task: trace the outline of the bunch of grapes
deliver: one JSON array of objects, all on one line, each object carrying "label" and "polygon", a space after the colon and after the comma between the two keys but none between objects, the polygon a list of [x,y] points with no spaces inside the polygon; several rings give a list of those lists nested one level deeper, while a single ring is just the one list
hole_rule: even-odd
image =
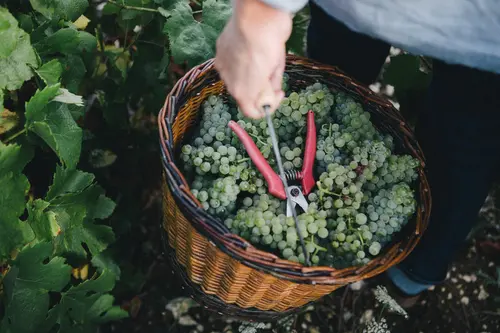
[{"label": "bunch of grapes", "polygon": [[[210,96],[202,105],[202,118],[198,133],[180,149],[184,172],[191,177],[191,191],[209,213],[222,219],[229,230],[263,249],[277,253],[287,260],[304,263],[305,255],[299,240],[299,231],[305,242],[305,249],[314,265],[324,265],[338,268],[365,264],[379,253],[415,214],[416,206],[412,185],[418,177],[417,170],[419,162],[410,155],[397,155],[392,137],[381,133],[374,127],[369,113],[364,110],[361,104],[345,93],[334,93],[318,82],[300,91],[289,92],[273,116],[273,123],[279,138],[279,149],[286,171],[302,169],[306,132],[306,113],[313,110],[317,130],[317,148],[315,158],[315,172],[316,186],[307,196],[308,210],[298,212],[298,231],[292,217],[286,217],[286,202],[268,194],[267,185],[236,135],[227,126],[232,118],[249,134],[271,166],[277,170],[266,120],[247,119],[238,111],[237,107],[219,96]],[[286,75],[282,87],[288,88],[290,79]]]}]

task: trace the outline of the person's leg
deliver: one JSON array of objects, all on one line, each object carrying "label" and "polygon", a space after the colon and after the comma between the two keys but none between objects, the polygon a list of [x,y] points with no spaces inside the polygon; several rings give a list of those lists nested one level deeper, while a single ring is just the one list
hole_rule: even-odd
[{"label": "person's leg", "polygon": [[426,109],[421,114],[417,125],[416,134],[425,155],[433,203],[429,225],[420,242],[409,256],[399,265],[399,269],[390,269],[388,274],[394,284],[407,294],[414,295],[426,289],[428,285],[438,284],[445,279],[448,268],[475,222],[479,211],[498,172],[500,165],[500,76],[460,66],[455,66],[435,61],[433,78],[429,92]]},{"label": "person's leg", "polygon": [[311,20],[307,35],[307,49],[308,57],[317,61],[337,67],[350,76],[367,85],[373,83],[376,79],[389,53],[390,45],[384,42],[350,30],[345,25],[331,17],[315,4],[310,2]]}]

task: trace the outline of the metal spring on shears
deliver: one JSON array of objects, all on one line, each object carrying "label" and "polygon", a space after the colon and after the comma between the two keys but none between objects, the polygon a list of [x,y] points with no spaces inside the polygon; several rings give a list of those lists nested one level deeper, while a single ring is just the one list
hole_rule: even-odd
[{"label": "metal spring on shears", "polygon": [[303,177],[302,172],[295,170],[287,170],[289,171],[285,171],[285,176],[287,181],[301,180]]}]

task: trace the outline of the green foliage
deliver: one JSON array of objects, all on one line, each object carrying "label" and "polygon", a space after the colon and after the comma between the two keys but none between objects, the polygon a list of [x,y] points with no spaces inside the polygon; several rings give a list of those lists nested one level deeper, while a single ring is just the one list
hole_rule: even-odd
[{"label": "green foliage", "polygon": [[[191,7],[185,2],[180,1],[176,4],[170,13],[171,15],[165,25],[164,32],[168,34],[173,58],[177,63],[182,63],[186,62],[190,66],[198,64],[204,60],[213,57],[215,53],[215,42],[218,35],[216,30],[207,22],[198,22],[193,16]],[[203,17],[212,10],[215,6],[209,6],[203,13]]]},{"label": "green foliage", "polygon": [[33,48],[30,43],[30,39],[29,35],[19,28],[16,20],[8,10],[0,7],[0,39],[3,43],[0,43],[0,74],[0,90],[8,89],[13,90],[20,88],[24,81],[29,80],[34,74],[32,68],[38,66],[37,58]]},{"label": "green foliage", "polygon": [[39,12],[47,18],[50,19],[56,18],[60,18],[68,20],[73,20],[77,19],[80,15],[84,13],[89,4],[87,0],[30,0],[30,2],[33,7],[33,9]]},{"label": "green foliage", "polygon": [[36,72],[45,83],[45,84],[50,85],[54,85],[58,83],[61,77],[63,68],[59,60],[55,59],[53,59],[40,67]]},{"label": "green foliage", "polygon": [[[159,160],[155,124],[157,115],[170,88],[186,70],[207,60],[215,55],[215,43],[231,14],[231,0],[188,1],[184,0],[130,0],[108,1],[100,14],[95,3],[85,0],[32,0],[19,2],[9,1],[0,9],[0,158],[0,333],[95,332],[105,323],[129,316],[115,303],[125,302],[122,297],[115,302],[117,280],[123,282],[119,290],[131,293],[139,292],[147,272],[133,266],[128,242],[133,228],[139,228],[142,209],[137,202],[137,189],[143,186],[141,180],[128,182],[134,175],[136,166],[142,163],[140,156],[153,155]],[[306,12],[295,20],[296,28],[288,47],[298,53],[302,50],[307,16]],[[114,179],[110,170],[121,163],[125,166],[127,181]],[[122,277],[119,266],[129,274]]]},{"label": "green foliage", "polygon": [[37,91],[30,101],[26,104],[26,129],[35,133],[41,137],[56,153],[64,164],[70,168],[75,168],[78,162],[80,154],[82,137],[82,129],[77,125],[70,112],[66,104],[55,102],[54,99],[60,92],[59,87],[61,85],[57,84],[52,86],[48,86],[41,91]]},{"label": "green foliage", "polygon": [[2,238],[0,244],[0,260],[8,257],[13,250],[33,239],[33,233],[27,224],[19,219],[24,210],[25,202],[25,197],[29,189],[30,185],[26,176],[21,173],[23,169],[31,157],[29,152],[18,145],[5,145],[0,142],[0,187],[2,190],[0,192],[0,230],[2,230]]},{"label": "green foliage", "polygon": [[310,16],[308,7],[305,7],[294,16],[293,21],[293,28],[292,33],[287,43],[287,49],[292,52],[298,55],[305,55],[306,39],[308,25]]}]

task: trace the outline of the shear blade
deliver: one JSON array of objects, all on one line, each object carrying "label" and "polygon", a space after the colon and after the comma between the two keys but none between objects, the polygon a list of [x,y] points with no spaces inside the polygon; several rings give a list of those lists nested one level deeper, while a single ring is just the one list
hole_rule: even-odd
[{"label": "shear blade", "polygon": [[292,212],[291,209],[296,209],[297,204],[305,213],[307,211],[308,207],[308,203],[299,187],[295,186],[290,186],[288,189],[288,194],[290,197],[292,203],[292,207],[289,206],[291,205],[287,205],[287,216],[292,216]]}]

